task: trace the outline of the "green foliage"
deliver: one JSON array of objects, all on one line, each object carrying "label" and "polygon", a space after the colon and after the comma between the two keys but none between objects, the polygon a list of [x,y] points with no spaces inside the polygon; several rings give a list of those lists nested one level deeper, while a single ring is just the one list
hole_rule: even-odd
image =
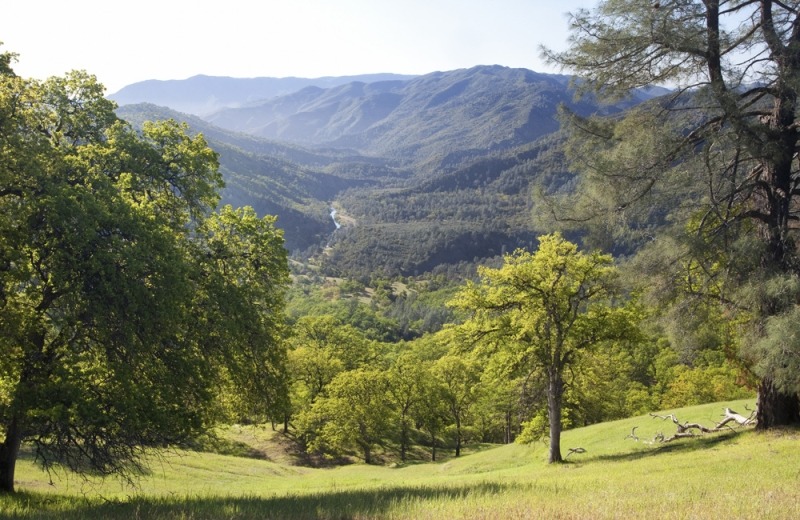
[{"label": "green foliage", "polygon": [[549,430],[549,423],[546,410],[542,409],[534,416],[530,419],[521,423],[522,430],[516,440],[517,443],[522,444],[530,444],[541,441],[543,439],[547,438]]},{"label": "green foliage", "polygon": [[292,384],[292,407],[296,413],[308,408],[320,397],[327,395],[327,388],[336,376],[344,372],[375,365],[378,361],[375,345],[358,330],[349,325],[343,324],[330,315],[302,317],[293,327],[293,333],[289,341],[290,347],[288,369]]},{"label": "green foliage", "polygon": [[197,291],[193,305],[196,314],[195,329],[199,335],[196,342],[214,347],[225,360],[224,373],[240,405],[236,418],[247,417],[253,419],[273,416],[287,410],[287,390],[284,312],[284,291],[288,281],[288,269],[281,231],[275,227],[275,218],[270,216],[259,218],[251,207],[236,209],[226,206],[205,221],[203,229],[209,236],[201,251],[203,291]]},{"label": "green foliage", "polygon": [[360,449],[366,463],[372,463],[372,454],[374,447],[382,441],[390,423],[390,408],[387,393],[388,380],[385,372],[373,369],[359,369],[340,373],[329,384],[327,396],[317,400],[299,419],[300,424],[313,425],[313,435],[309,443],[309,449],[330,454],[341,454],[351,449]]},{"label": "green foliage", "polygon": [[667,242],[661,268],[675,277],[667,297],[683,291],[684,297],[669,303],[681,305],[689,299],[716,301],[727,309],[721,314],[739,326],[738,341],[728,343],[743,348],[737,357],[760,377],[759,428],[800,422],[800,397],[796,370],[784,370],[786,359],[797,357],[797,349],[781,338],[797,304],[798,251],[797,228],[793,223],[798,217],[797,184],[800,173],[795,160],[800,146],[796,125],[800,64],[792,30],[800,19],[795,5],[775,1],[743,2],[664,1],[654,6],[630,0],[609,0],[571,14],[571,46],[564,53],[544,52],[553,61],[581,75],[580,89],[618,100],[633,88],[666,81],[680,86],[667,98],[609,121],[570,117],[571,162],[581,175],[571,206],[579,211],[557,215],[562,219],[589,223],[602,230],[609,220],[645,242]]},{"label": "green foliage", "polygon": [[479,373],[477,365],[471,360],[453,355],[446,355],[435,362],[432,368],[432,374],[438,381],[440,385],[441,397],[449,413],[450,433],[454,440],[456,457],[460,455],[463,443],[468,439],[467,426],[471,411],[479,396],[480,389],[478,385],[479,379]]},{"label": "green foliage", "polygon": [[[398,460],[421,457],[412,447],[420,445],[430,448],[433,459],[442,448],[459,450],[475,441],[508,443],[516,439],[532,441],[547,431],[547,402],[548,372],[537,363],[530,344],[503,333],[515,330],[508,321],[514,316],[513,306],[492,314],[486,309],[485,322],[470,320],[462,326],[454,326],[451,320],[443,330],[402,342],[364,344],[358,334],[372,335],[370,321],[354,320],[358,308],[402,318],[409,302],[422,301],[438,305],[479,286],[474,283],[458,291],[432,276],[393,283],[374,275],[368,286],[339,279],[323,279],[307,266],[294,289],[292,313],[310,315],[297,320],[289,358],[293,382],[293,422],[301,438],[310,443],[326,423],[308,411],[319,397],[328,397],[327,387],[335,376],[351,370],[378,367],[386,370],[389,419],[379,444],[385,450],[398,445]],[[598,341],[599,348],[582,348],[572,354],[574,362],[565,370],[561,428],[568,428],[651,412],[666,403],[672,406],[750,395],[745,372],[730,359],[733,324],[713,304],[675,315],[675,327],[668,337],[680,340],[676,345],[667,340],[662,329],[654,329],[647,338],[631,326],[644,315],[644,308],[630,303],[605,316],[596,311],[589,315],[594,324],[607,323],[615,340]],[[348,355],[340,353],[336,345],[362,345],[353,352],[372,353],[361,361],[344,365]],[[560,251],[596,259],[594,265],[616,271],[606,254],[584,255],[573,248]],[[610,275],[608,289],[615,299],[599,301],[622,305],[626,299],[616,291],[621,280]],[[681,330],[678,324],[690,318],[706,326]],[[314,323],[318,339],[326,338],[317,349],[307,330]],[[476,312],[467,308],[453,309],[466,316]],[[330,453],[342,454],[348,450],[326,447]],[[550,275],[558,269],[547,266],[542,272]],[[331,311],[338,317],[312,315]],[[530,304],[532,295],[519,300]],[[518,280],[524,271],[515,267]],[[489,325],[503,326],[493,332]],[[493,269],[482,267],[481,274]]]},{"label": "green foliage", "polygon": [[800,367],[800,356],[798,356],[796,340],[798,336],[798,318],[800,314],[800,308],[794,306],[785,312],[769,318],[766,323],[766,330],[764,336],[758,338],[751,347],[753,355],[759,360],[758,368],[761,373],[767,370],[774,371],[779,388],[786,393],[800,393],[800,381],[796,378]]},{"label": "green foliage", "polygon": [[355,327],[370,339],[385,342],[416,339],[426,333],[436,332],[454,319],[454,312],[446,307],[446,302],[456,289],[455,284],[442,282],[443,287],[433,290],[429,281],[407,279],[407,283],[373,280],[367,285],[350,279],[324,278],[316,274],[302,274],[295,277],[295,283],[288,295],[287,313],[292,317],[327,315],[335,317],[339,322]]},{"label": "green foliage", "polygon": [[188,136],[186,126],[172,121],[145,124],[138,133],[115,117],[113,103],[103,98],[103,88],[93,77],[79,71],[41,82],[18,78],[8,71],[0,76],[0,264],[0,433],[0,489],[13,490],[15,460],[22,441],[33,441],[38,459],[47,466],[61,463],[75,470],[122,474],[136,466],[147,446],[185,442],[217,419],[216,397],[220,392],[239,391],[249,410],[263,412],[283,400],[283,292],[289,279],[285,249],[273,218],[258,219],[252,211],[226,208],[214,215],[222,183],[216,156],[201,135]]},{"label": "green foliage", "polygon": [[619,290],[616,284],[617,274],[610,256],[598,253],[584,254],[558,234],[541,236],[537,253],[518,251],[506,257],[504,266],[498,269],[480,268],[481,284],[470,284],[453,300],[453,305],[474,312],[473,316],[464,326],[465,333],[475,337],[484,349],[504,351],[521,375],[526,376],[536,370],[541,370],[546,374],[548,407],[551,424],[551,462],[561,461],[559,442],[566,371],[580,362],[582,353],[604,343],[638,338],[637,323],[639,318],[635,309],[617,306],[614,299]]},{"label": "green foliage", "polygon": [[406,352],[400,355],[394,362],[388,373],[387,396],[392,407],[398,415],[397,420],[399,428],[399,439],[402,462],[406,462],[407,453],[411,444],[411,434],[413,426],[414,410],[420,408],[421,403],[425,397],[425,393],[430,391],[425,382],[425,377],[429,375],[421,361],[411,353]]},{"label": "green foliage", "polygon": [[727,364],[720,366],[698,367],[689,368],[684,365],[676,366],[669,381],[667,391],[661,398],[661,408],[676,408],[693,405],[715,402],[725,399],[732,399],[750,397],[751,392],[737,384],[737,371]]}]

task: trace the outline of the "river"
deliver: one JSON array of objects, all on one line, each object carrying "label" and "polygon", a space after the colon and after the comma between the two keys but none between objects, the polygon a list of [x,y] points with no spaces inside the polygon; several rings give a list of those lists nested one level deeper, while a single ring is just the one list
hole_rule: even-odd
[{"label": "river", "polygon": [[338,229],[342,226],[340,224],[336,219],[336,215],[337,211],[333,208],[331,208],[330,216],[333,221],[334,224],[336,229]]}]

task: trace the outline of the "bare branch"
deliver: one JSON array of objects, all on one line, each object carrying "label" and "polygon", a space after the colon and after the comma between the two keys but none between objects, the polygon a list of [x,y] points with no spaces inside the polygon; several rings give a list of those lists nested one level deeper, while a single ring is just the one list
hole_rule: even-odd
[{"label": "bare branch", "polygon": [[[669,420],[676,425],[676,433],[671,436],[667,437],[660,431],[654,438],[652,442],[666,443],[683,438],[695,437],[701,434],[717,433],[723,431],[737,431],[726,425],[733,421],[742,427],[755,425],[755,410],[750,417],[745,417],[728,408],[725,408],[724,419],[712,428],[707,427],[698,423],[680,422],[675,414],[661,415],[650,413],[651,417],[665,420]],[[628,437],[632,437],[638,440],[634,434],[634,429]]]},{"label": "bare branch", "polygon": [[587,452],[588,451],[581,447],[578,447],[574,448],[569,448],[569,452],[565,457],[565,459],[569,457],[570,455],[575,454],[582,454]]}]

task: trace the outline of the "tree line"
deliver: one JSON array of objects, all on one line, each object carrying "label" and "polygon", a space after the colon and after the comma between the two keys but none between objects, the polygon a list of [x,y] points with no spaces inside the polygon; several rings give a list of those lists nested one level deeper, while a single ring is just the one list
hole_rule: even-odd
[{"label": "tree line", "polygon": [[[283,426],[309,453],[335,458],[355,454],[370,463],[380,451],[384,460],[435,460],[437,450],[448,449],[457,456],[468,443],[532,442],[549,436],[550,462],[561,462],[560,431],[565,427],[586,425],[661,409],[751,396],[742,367],[726,355],[734,340],[723,325],[708,319],[705,336],[682,351],[668,340],[663,320],[657,323],[644,305],[625,291],[628,286],[609,254],[583,252],[559,234],[542,236],[536,252],[520,250],[504,256],[497,267],[479,266],[474,282],[452,284],[437,300],[451,310],[448,320],[436,329],[406,340],[380,341],[371,329],[362,329],[364,312],[380,315],[371,321],[391,323],[399,297],[375,285],[370,303],[358,302],[367,289],[362,285],[348,296],[349,282],[317,285],[317,291],[327,293],[327,304],[310,290],[289,297],[290,309],[295,299],[320,302],[313,308],[306,307],[292,324],[288,350],[289,406],[282,418]],[[428,284],[411,284],[401,290],[427,292]]]}]

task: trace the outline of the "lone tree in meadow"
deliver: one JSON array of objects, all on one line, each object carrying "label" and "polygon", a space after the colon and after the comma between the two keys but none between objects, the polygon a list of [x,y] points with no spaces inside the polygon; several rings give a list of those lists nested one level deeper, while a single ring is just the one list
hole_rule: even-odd
[{"label": "lone tree in meadow", "polygon": [[502,352],[517,361],[517,369],[525,373],[541,370],[547,375],[547,399],[550,442],[549,463],[563,462],[560,444],[563,399],[568,369],[576,364],[583,351],[601,346],[605,342],[636,337],[636,314],[618,304],[617,272],[610,255],[595,252],[586,254],[556,233],[540,237],[539,249],[534,253],[519,250],[506,256],[504,265],[500,269],[479,268],[480,283],[469,283],[450,304],[473,313],[464,326],[469,335],[479,341],[497,346]]},{"label": "lone tree in meadow", "polygon": [[76,471],[104,474],[124,474],[139,470],[149,447],[181,444],[206,429],[223,413],[220,402],[236,403],[238,409],[267,414],[270,407],[284,400],[283,294],[288,282],[288,268],[282,235],[272,217],[258,218],[252,209],[214,211],[222,184],[216,156],[201,136],[188,136],[186,127],[171,121],[146,125],[139,133],[114,115],[115,105],[103,97],[103,87],[91,76],[78,72],[40,82],[17,77],[11,68],[13,55],[3,53],[0,57],[0,492],[13,492],[16,463],[22,442],[30,443],[36,458],[46,467],[58,463]]},{"label": "lone tree in meadow", "polygon": [[798,97],[800,90],[800,2],[768,0],[664,0],[656,3],[637,0],[604,0],[591,10],[582,9],[570,15],[570,48],[563,53],[544,51],[551,61],[580,76],[579,89],[610,97],[625,96],[631,89],[660,84],[676,88],[673,93],[615,120],[571,120],[571,156],[581,178],[575,194],[555,211],[556,218],[608,226],[611,220],[623,224],[627,231],[652,233],[652,223],[672,226],[672,244],[662,249],[672,261],[666,268],[677,267],[674,281],[690,296],[717,301],[748,324],[741,336],[744,349],[740,355],[760,379],[757,422],[760,429],[800,422],[800,343],[793,339],[800,331],[800,264],[797,239],[800,217],[800,179]]}]

